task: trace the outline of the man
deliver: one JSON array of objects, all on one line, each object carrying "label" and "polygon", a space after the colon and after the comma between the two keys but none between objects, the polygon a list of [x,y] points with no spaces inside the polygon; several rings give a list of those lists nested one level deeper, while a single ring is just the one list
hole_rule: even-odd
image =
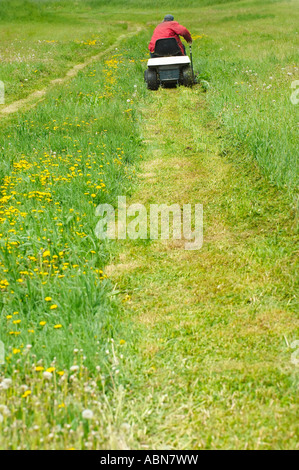
[{"label": "man", "polygon": [[165,15],[163,22],[158,25],[155,29],[151,40],[149,46],[149,50],[152,56],[155,48],[155,44],[158,39],[175,37],[181,50],[183,55],[187,55],[186,54],[185,48],[180,39],[179,36],[182,36],[187,42],[191,44],[192,40],[190,32],[184,27],[174,20],[174,17],[171,15]]}]

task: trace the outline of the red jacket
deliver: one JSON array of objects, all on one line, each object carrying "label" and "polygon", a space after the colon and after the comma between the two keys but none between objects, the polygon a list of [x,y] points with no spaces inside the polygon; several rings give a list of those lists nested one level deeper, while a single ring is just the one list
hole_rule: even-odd
[{"label": "red jacket", "polygon": [[164,21],[155,28],[152,38],[150,42],[149,47],[150,52],[154,52],[155,44],[158,39],[165,38],[175,37],[183,54],[185,54],[184,50],[183,45],[179,37],[180,36],[184,37],[187,42],[192,42],[191,34],[187,29],[175,21]]}]

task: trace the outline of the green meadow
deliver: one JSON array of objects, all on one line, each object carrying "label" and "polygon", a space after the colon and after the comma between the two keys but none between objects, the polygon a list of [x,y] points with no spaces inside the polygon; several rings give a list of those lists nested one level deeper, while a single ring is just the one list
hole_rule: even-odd
[{"label": "green meadow", "polygon": [[[298,82],[298,3],[294,1],[189,1],[182,7],[179,1],[142,2],[114,0],[110,1],[19,0],[0,3],[0,80],[5,84],[5,104],[0,105],[0,335],[6,353],[0,368],[0,448],[10,449],[298,449],[298,371],[296,343],[299,339],[297,294],[298,200],[298,108],[295,90]],[[204,243],[200,252],[187,252],[181,243],[145,240],[99,241],[95,234],[97,205],[106,203],[116,205],[118,195],[127,195],[127,200],[148,205],[154,203],[204,204]],[[143,80],[152,30],[167,12],[192,32],[194,66],[199,82],[192,88],[147,90]],[[66,74],[80,63],[82,67],[70,76]],[[32,93],[44,91],[39,99]]]}]

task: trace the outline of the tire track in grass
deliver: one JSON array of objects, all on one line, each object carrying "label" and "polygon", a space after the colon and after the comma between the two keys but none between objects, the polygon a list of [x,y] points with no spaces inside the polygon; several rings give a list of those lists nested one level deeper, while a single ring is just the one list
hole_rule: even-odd
[{"label": "tire track in grass", "polygon": [[4,118],[8,116],[21,110],[21,111],[31,109],[43,100],[48,92],[56,87],[64,84],[68,81],[76,77],[79,72],[88,66],[92,63],[100,59],[112,51],[124,40],[133,36],[137,34],[143,29],[139,26],[132,32],[121,35],[116,42],[107,48],[106,50],[88,58],[88,59],[81,63],[75,65],[67,72],[65,76],[51,80],[49,84],[41,90],[37,90],[30,94],[25,98],[16,101],[7,106],[0,109],[0,118]]},{"label": "tire track in grass", "polygon": [[[218,126],[209,117],[203,93],[197,87],[193,89],[160,90],[154,94],[147,94],[147,101],[144,105],[141,131],[146,145],[146,153],[140,176],[140,184],[130,203],[164,203],[169,204],[202,203],[204,207],[204,244],[200,251],[185,251],[183,240],[170,241],[118,241],[118,254],[106,271],[124,295],[124,320],[133,321],[136,331],[127,337],[126,364],[129,385],[123,407],[124,420],[132,425],[131,445],[135,448],[173,449],[226,448],[296,448],[297,387],[294,368],[289,360],[291,352],[282,337],[293,338],[299,325],[294,305],[293,269],[296,261],[293,252],[294,230],[289,216],[288,203],[278,191],[264,180],[251,162],[243,163],[221,157]],[[279,243],[273,241],[279,232]]]}]

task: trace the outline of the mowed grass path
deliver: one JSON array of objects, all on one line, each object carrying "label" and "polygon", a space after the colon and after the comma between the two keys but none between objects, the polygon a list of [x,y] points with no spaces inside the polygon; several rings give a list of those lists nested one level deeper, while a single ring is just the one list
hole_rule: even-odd
[{"label": "mowed grass path", "polygon": [[295,329],[298,324],[294,302],[295,258],[292,253],[295,234],[286,199],[262,178],[257,166],[221,156],[216,125],[210,119],[202,90],[196,89],[161,90],[151,96],[152,104],[144,103],[142,133],[147,147],[139,189],[130,202],[167,204],[202,203],[204,207],[204,242],[201,251],[185,251],[183,241],[126,241],[118,247],[118,257],[106,270],[123,294],[126,307],[124,321],[131,318],[137,330],[131,337],[132,351],[128,343],[126,371],[130,380],[123,410],[126,421],[135,423],[131,444],[135,447],[191,449],[206,448],[262,449],[277,448],[294,448],[298,446],[298,373],[291,361],[292,350],[288,345],[296,338]]}]

